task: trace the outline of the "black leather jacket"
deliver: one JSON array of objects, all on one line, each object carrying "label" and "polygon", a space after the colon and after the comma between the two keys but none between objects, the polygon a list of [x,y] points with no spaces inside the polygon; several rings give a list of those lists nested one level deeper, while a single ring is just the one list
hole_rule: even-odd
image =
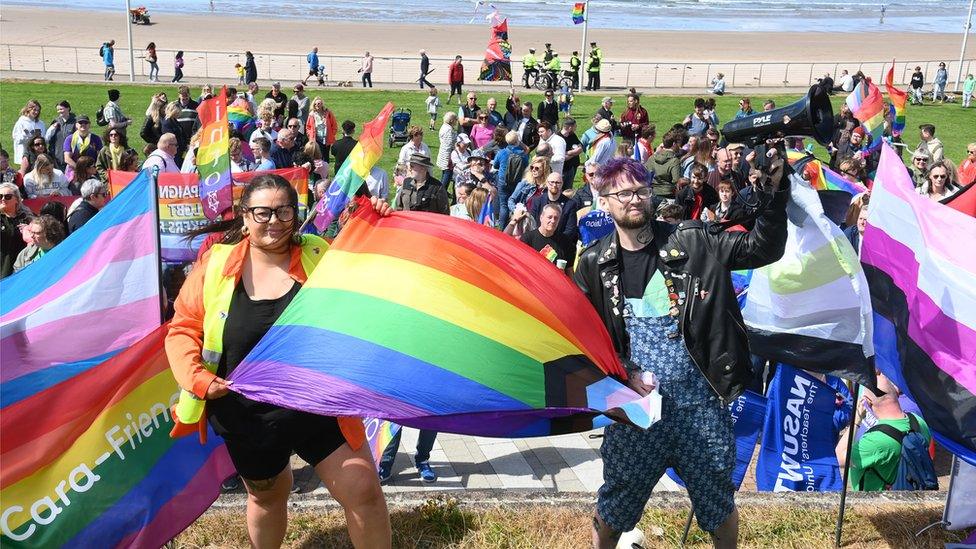
[{"label": "black leather jacket", "polygon": [[[782,191],[775,193],[750,232],[709,232],[708,225],[698,221],[684,221],[676,225],[653,221],[653,247],[664,252],[663,267],[677,273],[686,273],[684,291],[687,296],[679,317],[682,336],[691,357],[718,396],[728,402],[740,395],[752,378],[750,355],[747,334],[729,275],[732,270],[756,268],[772,263],[782,257],[787,237],[786,216],[789,182],[785,180]],[[630,361],[630,344],[623,317],[624,299],[618,257],[618,238],[615,232],[586,248],[581,255],[574,279],[602,318],[621,357]]]}]

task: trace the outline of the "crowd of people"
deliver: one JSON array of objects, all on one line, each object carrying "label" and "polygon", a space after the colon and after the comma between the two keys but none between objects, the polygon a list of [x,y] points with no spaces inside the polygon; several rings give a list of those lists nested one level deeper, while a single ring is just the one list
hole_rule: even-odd
[{"label": "crowd of people", "polygon": [[[608,95],[582,125],[556,101],[551,88],[535,106],[513,89],[504,100],[467,91],[461,104],[444,112],[433,85],[425,103],[430,131],[437,127],[436,146],[428,145],[421,123],[409,125],[392,174],[375,166],[361,191],[384,216],[394,209],[448,215],[498,229],[540,252],[583,290],[603,319],[630,372],[628,383],[641,393],[660,386],[667,410],[695,410],[695,414],[671,414],[667,425],[641,434],[623,424],[608,428],[603,451],[605,486],[600,489],[593,543],[604,548],[636,524],[653,485],[667,466],[687,466],[685,479],[700,523],[719,545],[735,541],[737,525],[728,461],[734,446],[723,402],[740,392],[754,375],[748,349],[726,318],[742,320],[730,286],[729,270],[775,262],[785,242],[787,152],[806,150],[802,138],[786,137],[768,149],[724,140],[715,97],[690,99],[687,116],[668,124],[654,123],[637,89],[625,93],[626,108],[615,112],[615,98]],[[292,478],[287,465],[292,449],[309,462],[345,508],[354,542],[369,543],[390,534],[378,483],[390,481],[399,438],[387,448],[376,476],[365,478],[372,460],[363,448],[361,427],[296,413],[287,414],[288,433],[271,448],[247,439],[247,431],[264,432],[285,413],[229,393],[225,378],[279,315],[309,274],[303,261],[294,260],[321,245],[317,235],[292,236],[312,226],[297,217],[299,197],[285,179],[266,175],[251,181],[231,215],[200,231],[220,234],[203,263],[191,271],[175,306],[174,329],[166,345],[179,383],[212,409],[211,422],[224,437],[248,491],[248,523],[253,541],[280,542]],[[173,101],[157,92],[141,116],[127,116],[119,90],[111,89],[94,120],[104,131],[98,136],[88,115],[74,112],[67,98],[56,105],[57,116],[46,125],[39,101],[29,100],[11,132],[13,159],[0,149],[0,209],[3,277],[33,262],[94,216],[109,200],[107,172],[156,166],[162,173],[194,172],[201,125],[196,108],[214,95],[214,87],[204,86],[196,98],[184,84]],[[306,167],[313,201],[326,196],[332,176],[355,147],[356,122],[340,119],[322,98],[305,95],[305,82],[294,83],[290,98],[277,81],[262,95],[250,56],[241,76],[247,90],[227,89],[227,102],[254,121],[231,127],[230,151],[232,172]],[[976,142],[958,166],[950,160],[933,124],[922,124],[907,167],[920,194],[942,202],[976,180]],[[868,187],[879,158],[868,134],[847,109],[837,113],[828,164],[844,177]],[[215,369],[204,369],[199,356],[218,335],[201,333],[214,311],[203,310],[204,270],[235,271],[243,282],[223,293],[231,312],[224,321],[236,336],[223,338],[224,353]],[[870,192],[853,197],[844,227],[857,250],[870,200]],[[437,432],[422,431],[414,464],[425,483],[438,480],[428,460]],[[60,201],[49,201],[36,216],[23,201],[51,197],[76,197],[67,209]],[[628,452],[649,444],[662,449],[631,463]],[[749,97],[741,97],[736,118],[754,115]],[[309,78],[321,75],[316,49],[309,53]],[[133,126],[146,144],[139,152],[129,145]],[[705,230],[711,223],[747,228],[741,232]],[[599,89],[599,49],[596,60],[588,88]],[[682,314],[694,301],[702,309],[693,323]],[[363,65],[365,87],[372,62],[367,52]],[[252,316],[263,318],[260,326],[241,321]],[[453,85],[447,105],[463,90]]]}]

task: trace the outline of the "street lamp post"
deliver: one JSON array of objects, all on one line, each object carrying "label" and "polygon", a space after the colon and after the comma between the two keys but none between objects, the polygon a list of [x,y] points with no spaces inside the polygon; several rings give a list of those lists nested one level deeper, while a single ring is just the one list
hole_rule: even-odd
[{"label": "street lamp post", "polygon": [[131,11],[130,0],[125,0],[125,4],[126,10],[125,9],[126,28],[128,43],[128,48],[130,67],[129,82],[135,82],[135,76],[134,57],[132,44],[133,42],[131,24]]},{"label": "street lamp post", "polygon": [[970,0],[968,12],[965,24],[957,74],[954,88],[954,92],[959,92],[959,85],[962,78],[963,68],[963,64],[968,38],[972,25],[972,18],[974,7],[974,0]]}]

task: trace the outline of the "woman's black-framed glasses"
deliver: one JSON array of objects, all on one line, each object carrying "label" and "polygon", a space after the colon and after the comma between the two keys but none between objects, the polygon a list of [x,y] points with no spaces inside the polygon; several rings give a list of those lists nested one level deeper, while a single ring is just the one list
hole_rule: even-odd
[{"label": "woman's black-framed glasses", "polygon": [[245,207],[244,210],[250,213],[255,221],[262,224],[270,222],[273,214],[280,222],[290,222],[295,218],[296,212],[296,207],[291,205],[284,205],[276,208],[264,207]]},{"label": "woman's black-framed glasses", "polygon": [[600,195],[603,197],[613,197],[623,203],[631,202],[636,195],[642,201],[650,198],[652,194],[652,189],[649,187],[642,187],[635,190],[630,189],[628,190],[624,190],[612,193],[607,193]]}]

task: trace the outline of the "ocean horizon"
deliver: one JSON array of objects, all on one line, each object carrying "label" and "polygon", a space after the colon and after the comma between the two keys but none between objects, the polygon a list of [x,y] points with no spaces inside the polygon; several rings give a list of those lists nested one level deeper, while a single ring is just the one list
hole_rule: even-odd
[{"label": "ocean horizon", "polygon": [[[965,0],[811,0],[803,3],[785,0],[594,0],[589,3],[589,26],[600,29],[771,32],[797,31],[846,32],[963,32],[968,4]],[[325,4],[270,0],[252,0],[231,3],[225,0],[151,0],[143,2],[134,0],[131,7],[143,5],[152,13],[225,13],[233,16],[393,23],[407,21],[420,24],[483,24],[493,6],[514,25],[574,28],[571,15],[574,2],[551,0],[501,0],[477,6],[472,0],[427,0],[423,2],[394,2],[375,0],[334,0]],[[69,9],[116,11],[121,3],[117,0],[81,0]],[[3,4],[10,5],[66,9],[62,0],[8,0]]]}]

